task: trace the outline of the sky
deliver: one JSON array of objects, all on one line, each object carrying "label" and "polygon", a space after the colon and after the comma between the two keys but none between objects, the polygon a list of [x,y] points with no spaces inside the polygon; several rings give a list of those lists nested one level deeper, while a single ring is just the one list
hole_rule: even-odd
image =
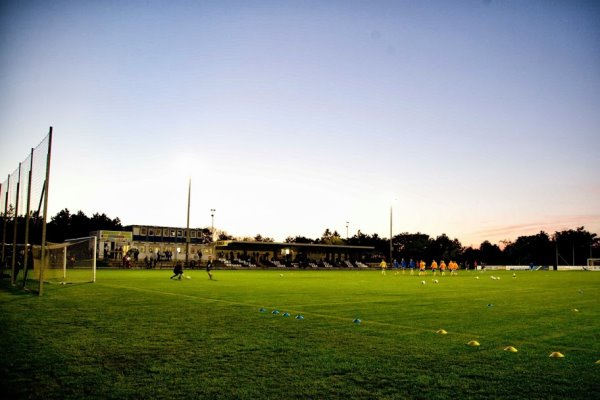
[{"label": "sky", "polygon": [[393,234],[422,232],[434,237],[444,233],[476,248],[485,240],[496,243],[526,235],[580,227],[600,235],[600,2],[571,0],[357,1],[23,1],[0,2],[0,174],[10,175],[53,126],[49,215],[68,207],[71,212],[102,213],[128,224],[186,227],[188,182],[191,178],[191,227],[211,227],[211,209],[215,209],[214,227],[239,237],[261,235],[282,241],[289,236],[320,237],[326,228],[352,236],[358,231],[389,238],[391,214]]}]

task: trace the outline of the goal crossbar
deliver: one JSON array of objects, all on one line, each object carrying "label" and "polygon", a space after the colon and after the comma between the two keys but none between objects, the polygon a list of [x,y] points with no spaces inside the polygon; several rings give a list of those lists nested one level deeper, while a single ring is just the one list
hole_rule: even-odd
[{"label": "goal crossbar", "polygon": [[[37,247],[40,257],[38,257],[40,269],[44,269],[44,281],[50,282],[59,280],[63,284],[72,280],[79,281],[96,282],[97,239],[95,236],[66,239],[64,243],[47,243],[45,247],[46,256],[42,266],[41,257],[41,246],[34,246],[34,251]],[[85,270],[92,271],[89,276]]]}]

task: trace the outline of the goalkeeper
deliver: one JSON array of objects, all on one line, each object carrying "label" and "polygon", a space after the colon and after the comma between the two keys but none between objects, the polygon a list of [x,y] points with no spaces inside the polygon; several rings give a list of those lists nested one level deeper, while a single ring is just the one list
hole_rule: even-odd
[{"label": "goalkeeper", "polygon": [[180,281],[183,275],[183,267],[181,263],[182,262],[177,262],[173,270],[174,275],[169,279],[173,279],[177,276]]}]

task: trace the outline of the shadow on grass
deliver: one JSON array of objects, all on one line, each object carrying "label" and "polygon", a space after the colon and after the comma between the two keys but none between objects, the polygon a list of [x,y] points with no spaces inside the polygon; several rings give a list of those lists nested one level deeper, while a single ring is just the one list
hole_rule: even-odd
[{"label": "shadow on grass", "polygon": [[22,282],[18,282],[18,283],[14,285],[8,280],[4,279],[0,281],[0,290],[11,295],[20,297],[25,296],[38,296],[38,290],[30,287],[27,285],[23,289]]}]

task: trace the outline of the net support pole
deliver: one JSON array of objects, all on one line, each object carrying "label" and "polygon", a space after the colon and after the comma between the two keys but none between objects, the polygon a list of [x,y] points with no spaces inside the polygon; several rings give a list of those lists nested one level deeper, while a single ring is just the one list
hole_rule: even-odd
[{"label": "net support pole", "polygon": [[7,227],[8,211],[8,193],[10,186],[10,175],[8,175],[6,191],[5,198],[5,204],[3,216],[3,226],[2,245],[1,254],[2,258],[0,260],[0,278],[4,276],[4,272],[6,264],[5,263],[5,258],[6,236]]},{"label": "net support pole", "polygon": [[94,236],[93,241],[93,249],[92,260],[93,266],[92,264],[93,270],[93,278],[92,282],[96,283],[96,270],[97,264],[96,266],[97,254],[97,236]]},{"label": "net support pole", "polygon": [[[2,268],[3,270],[2,264],[4,257],[4,253],[3,248],[0,252],[0,280],[2,277]],[[0,216],[2,216],[3,224],[5,219],[5,215],[4,213],[0,213]],[[0,195],[2,192],[2,188],[3,184],[1,182],[0,184]],[[1,239],[2,241],[2,245],[0,245],[1,246],[3,247],[4,243],[4,237],[3,235]]]},{"label": "net support pole", "polygon": [[16,275],[17,245],[18,221],[19,199],[20,184],[21,172],[21,163],[19,163],[18,172],[18,179],[16,187],[16,195],[14,215],[13,222],[13,244],[12,261],[11,284],[14,285],[16,284]]},{"label": "net support pole", "polygon": [[39,288],[38,295],[42,297],[43,291],[43,284],[45,263],[46,251],[46,235],[47,225],[46,221],[47,217],[48,200],[49,192],[50,164],[51,158],[52,136],[52,126],[49,129],[49,138],[47,159],[46,166],[46,176],[44,186],[45,192],[43,209],[42,230],[42,235],[41,248],[42,252],[41,257],[41,264],[39,280]]},{"label": "net support pole", "polygon": [[31,189],[32,185],[32,176],[33,164],[34,148],[31,149],[30,163],[28,175],[28,183],[26,208],[25,229],[25,237],[24,241],[25,247],[24,251],[23,272],[23,280],[22,287],[25,288],[28,271],[29,259],[30,258],[29,251],[29,236],[30,214]]}]

